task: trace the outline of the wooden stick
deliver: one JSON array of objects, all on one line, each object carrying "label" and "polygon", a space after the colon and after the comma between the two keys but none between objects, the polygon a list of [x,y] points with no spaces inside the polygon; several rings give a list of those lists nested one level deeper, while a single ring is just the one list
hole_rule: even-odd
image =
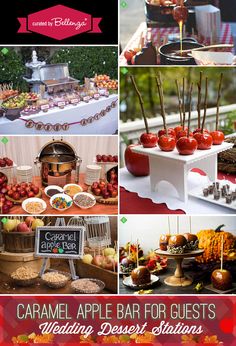
[{"label": "wooden stick", "polygon": [[223,73],[221,73],[220,78],[219,86],[218,88],[217,103],[216,119],[216,131],[218,130],[219,120],[219,111],[220,103],[221,95],[222,83],[223,77]]},{"label": "wooden stick", "polygon": [[208,79],[206,76],[205,85],[205,91],[204,106],[204,112],[201,131],[203,133],[204,128],[205,124],[206,117],[207,105],[208,89]]},{"label": "wooden stick", "polygon": [[185,123],[185,119],[186,115],[185,114],[185,77],[183,77],[182,92],[182,105],[183,121],[183,129],[184,131]]},{"label": "wooden stick", "polygon": [[175,80],[177,91],[178,100],[179,106],[180,122],[180,125],[183,126],[182,111],[182,106],[181,97],[180,93],[179,84],[178,80]]},{"label": "wooden stick", "polygon": [[179,234],[179,216],[177,216],[177,234]]},{"label": "wooden stick", "polygon": [[164,104],[164,100],[163,89],[161,77],[160,73],[159,71],[158,76],[156,76],[156,80],[158,91],[160,101],[161,111],[161,116],[162,114],[164,128],[166,132],[167,135],[168,133],[168,131],[166,123],[166,118]]},{"label": "wooden stick", "polygon": [[191,116],[192,100],[192,95],[193,83],[191,83],[189,91],[189,108],[188,123],[188,129],[187,136],[188,138],[190,134],[190,130]]},{"label": "wooden stick", "polygon": [[224,244],[224,236],[222,233],[221,242],[221,270],[223,270],[223,258]]},{"label": "wooden stick", "polygon": [[190,229],[190,233],[192,233],[192,220],[190,215],[189,217]]},{"label": "wooden stick", "polygon": [[144,102],[142,98],[141,94],[138,89],[136,84],[135,79],[133,75],[130,75],[130,78],[136,92],[139,99],[140,107],[141,107],[142,115],[144,120],[146,131],[146,133],[149,133],[149,129],[147,119],[144,108]]},{"label": "wooden stick", "polygon": [[197,83],[198,87],[198,102],[197,106],[198,116],[198,128],[202,127],[201,126],[201,97],[202,81],[202,71],[200,71],[200,79],[198,85]]}]

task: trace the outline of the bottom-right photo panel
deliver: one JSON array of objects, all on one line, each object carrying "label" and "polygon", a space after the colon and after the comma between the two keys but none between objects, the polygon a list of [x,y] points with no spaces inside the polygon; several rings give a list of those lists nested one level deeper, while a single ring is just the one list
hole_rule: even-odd
[{"label": "bottom-right photo panel", "polygon": [[120,279],[119,294],[161,294],[166,295],[175,294],[236,294],[236,216],[207,216],[197,215],[192,216],[124,215],[120,217],[119,234],[120,263],[119,268]]}]

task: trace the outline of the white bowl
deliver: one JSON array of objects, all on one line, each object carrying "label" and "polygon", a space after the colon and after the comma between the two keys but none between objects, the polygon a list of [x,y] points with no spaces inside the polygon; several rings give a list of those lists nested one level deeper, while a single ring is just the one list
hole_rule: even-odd
[{"label": "white bowl", "polygon": [[[82,186],[79,185],[74,183],[70,183],[72,184],[68,184],[63,187],[63,191],[66,195],[68,193],[65,192],[66,188],[67,188],[71,186],[75,186],[80,188],[82,190],[80,192],[84,191],[83,190]],[[69,194],[69,196],[73,198],[73,196],[70,196]]]},{"label": "white bowl", "polygon": [[58,191],[58,193],[63,193],[63,188],[59,187],[61,186],[54,185],[51,185],[47,186],[44,190],[44,191],[47,196],[47,197],[51,198],[53,196],[49,196],[47,193],[48,190],[53,189],[57,189]]},{"label": "white bowl", "polygon": [[[51,207],[58,211],[65,211],[70,208],[73,204],[73,202],[72,198],[68,195],[64,193],[60,193],[53,195],[50,199],[50,203]],[[63,209],[59,209],[53,206],[53,200],[58,197],[62,197],[65,198],[65,199],[67,203],[71,202],[71,205]]]},{"label": "white bowl", "polygon": [[[96,199],[92,194],[84,192],[79,192],[81,193],[77,193],[73,198],[73,201],[76,206],[82,209],[88,209],[93,207],[96,203]],[[93,205],[87,207],[78,205],[76,201],[75,200],[77,196],[79,196],[80,195],[84,195],[90,197],[93,201]]]},{"label": "white bowl", "polygon": [[234,62],[234,56],[232,53],[228,52],[220,52],[202,51],[192,51],[192,55],[194,58],[197,65],[204,65],[209,66],[214,65],[212,66],[219,65],[225,66],[232,65]]},{"label": "white bowl", "polygon": [[[42,199],[40,198],[32,197],[27,199],[22,202],[22,206],[23,210],[29,214],[32,214],[37,215],[42,213],[46,210],[47,206],[46,202]],[[42,204],[43,208],[41,212],[31,213],[30,212],[26,210],[26,205],[30,202],[40,202]]]}]

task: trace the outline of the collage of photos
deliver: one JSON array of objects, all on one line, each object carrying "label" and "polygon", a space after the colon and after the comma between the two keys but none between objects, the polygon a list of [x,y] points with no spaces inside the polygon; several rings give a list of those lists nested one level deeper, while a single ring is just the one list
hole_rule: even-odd
[{"label": "collage of photos", "polygon": [[[0,298],[47,296],[47,302],[66,302],[73,305],[72,299],[90,304],[94,310],[100,305],[125,304],[128,311],[133,304],[154,303],[203,304],[211,298],[233,299],[236,293],[236,0],[136,0],[112,1],[110,5],[71,0],[60,2],[48,0],[44,4],[23,2],[22,7],[16,6],[16,18],[9,18],[9,39],[0,36]],[[84,343],[95,344],[132,343],[151,344],[159,346],[200,345],[200,336],[169,334],[166,340],[164,334],[154,343],[155,337],[148,331],[142,334],[111,331],[102,339],[89,336],[61,335],[64,345]],[[235,328],[217,333],[216,321],[213,329],[205,322],[204,344],[234,346],[236,338]],[[19,320],[10,338],[6,330],[8,344],[14,345],[39,343],[32,324],[27,327],[24,320],[22,335]],[[110,319],[99,310],[99,319],[120,326],[122,322],[132,324],[135,319],[135,311],[116,322],[115,312]],[[49,344],[57,334],[41,333],[38,340]],[[194,323],[187,318],[178,316],[180,322]],[[95,316],[85,321],[92,324],[97,321]],[[230,342],[222,343],[225,332]],[[161,322],[149,317],[151,323]]]}]

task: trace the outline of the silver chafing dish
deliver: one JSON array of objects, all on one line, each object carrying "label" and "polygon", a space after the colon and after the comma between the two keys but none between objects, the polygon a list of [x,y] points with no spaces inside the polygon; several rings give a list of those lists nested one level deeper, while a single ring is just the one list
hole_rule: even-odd
[{"label": "silver chafing dish", "polygon": [[52,140],[42,147],[38,155],[35,160],[35,164],[39,165],[42,182],[43,186],[54,185],[58,185],[63,187],[66,184],[71,183],[72,172],[75,171],[75,182],[78,183],[79,181],[79,175],[80,167],[82,160],[76,153],[74,148],[68,143],[62,140]]},{"label": "silver chafing dish", "polygon": [[70,78],[68,64],[66,63],[62,63],[60,64],[53,64],[45,65],[40,68],[40,75],[41,81],[46,87],[47,92],[50,94],[52,93],[65,92],[73,90],[77,87],[79,81],[75,79],[71,77]]}]

